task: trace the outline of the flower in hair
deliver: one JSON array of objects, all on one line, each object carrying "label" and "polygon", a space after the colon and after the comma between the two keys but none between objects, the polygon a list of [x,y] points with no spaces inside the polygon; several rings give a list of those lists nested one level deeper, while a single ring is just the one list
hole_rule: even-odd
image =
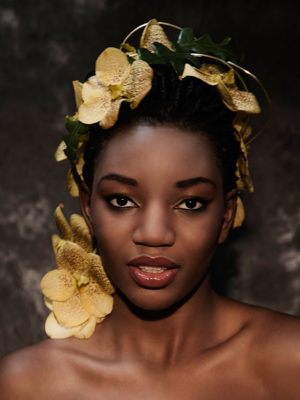
[{"label": "flower in hair", "polygon": [[183,73],[180,79],[187,77],[194,77],[201,80],[211,86],[216,86],[220,94],[222,101],[226,107],[232,111],[237,112],[241,111],[250,114],[257,114],[261,112],[260,107],[254,94],[250,92],[238,90],[235,80],[234,71],[231,69],[225,73],[220,70],[217,65],[205,64],[205,63],[199,68],[194,67],[189,64],[185,64]]},{"label": "flower in hair", "polygon": [[70,226],[62,212],[60,204],[55,211],[55,218],[61,237],[53,235],[53,245],[58,268],[47,273],[41,280],[41,288],[45,298],[45,304],[51,311],[45,323],[45,330],[49,337],[58,339],[73,336],[80,338],[89,338],[93,333],[97,323],[102,322],[112,310],[114,289],[106,275],[99,256],[92,252],[92,243],[88,228],[82,216],[75,214],[70,216]]},{"label": "flower in hair", "polygon": [[[153,74],[152,65],[161,64],[172,65],[180,80],[190,76],[201,80],[211,86],[215,86],[224,105],[230,110],[236,113],[233,124],[233,132],[240,145],[240,154],[237,164],[236,174],[238,178],[237,186],[240,191],[247,187],[253,192],[253,186],[248,167],[248,152],[250,143],[256,136],[251,135],[251,128],[249,124],[249,115],[260,113],[260,108],[254,94],[249,92],[245,83],[240,74],[240,70],[255,79],[263,90],[268,101],[268,96],[265,90],[256,77],[236,64],[236,60],[230,49],[230,40],[229,36],[219,43],[214,42],[210,36],[206,34],[196,39],[190,27],[181,29],[171,24],[165,23],[160,23],[153,19],[146,24],[140,39],[140,46],[137,50],[126,41],[139,27],[131,32],[121,45],[122,50],[109,47],[100,54],[96,62],[95,74],[82,83],[78,81],[73,81],[77,111],[73,117],[67,116],[66,128],[68,132],[63,134],[63,140],[56,153],[56,160],[60,161],[66,158],[70,159],[71,165],[67,179],[67,185],[71,195],[78,196],[80,186],[83,180],[82,172],[84,163],[83,157],[86,142],[89,136],[89,125],[97,123],[104,129],[110,129],[117,121],[122,102],[129,102],[132,109],[136,108],[151,89]],[[180,29],[180,33],[176,42],[169,40],[161,25],[167,25]]]},{"label": "flower in hair", "polygon": [[126,54],[119,49],[110,47],[103,51],[97,59],[96,64],[95,75],[91,76],[86,82],[73,81],[76,103],[78,110],[74,118],[85,124],[91,124],[98,123],[103,129],[107,129],[111,127],[116,123],[118,116],[120,107],[123,101],[129,102],[132,109],[136,108],[151,89],[153,70],[147,62],[140,60],[135,60],[131,63],[129,62]]}]

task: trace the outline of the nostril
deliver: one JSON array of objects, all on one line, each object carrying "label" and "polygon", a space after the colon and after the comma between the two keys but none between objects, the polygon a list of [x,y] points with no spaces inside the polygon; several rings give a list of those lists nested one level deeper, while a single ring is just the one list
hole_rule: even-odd
[{"label": "nostril", "polygon": [[156,203],[150,205],[145,209],[143,213],[140,213],[139,218],[136,222],[136,226],[133,230],[132,237],[133,243],[141,245],[151,247],[172,246],[175,242],[175,233],[172,219],[167,209],[160,204]]},{"label": "nostril", "polygon": [[166,227],[162,228],[162,227],[154,229],[150,229],[144,226],[139,226],[134,230],[132,238],[134,243],[140,245],[153,247],[172,246],[175,242],[175,232],[171,229]]}]

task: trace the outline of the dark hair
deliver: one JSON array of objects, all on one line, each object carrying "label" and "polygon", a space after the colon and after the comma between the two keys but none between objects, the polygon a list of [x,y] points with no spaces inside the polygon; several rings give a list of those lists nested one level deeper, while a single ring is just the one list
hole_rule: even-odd
[{"label": "dark hair", "polygon": [[90,134],[85,153],[85,165],[83,171],[84,180],[88,187],[92,187],[95,160],[111,136],[109,133],[121,127],[140,124],[154,125],[171,125],[186,130],[195,131],[207,137],[213,143],[223,176],[224,194],[236,187],[236,164],[240,149],[239,144],[233,133],[233,121],[235,114],[225,107],[216,88],[209,85],[196,78],[188,77],[181,80],[170,65],[153,65],[154,73],[151,90],[135,110],[131,110],[128,103],[123,102],[117,123],[108,130],[101,129],[98,124],[91,125]]}]

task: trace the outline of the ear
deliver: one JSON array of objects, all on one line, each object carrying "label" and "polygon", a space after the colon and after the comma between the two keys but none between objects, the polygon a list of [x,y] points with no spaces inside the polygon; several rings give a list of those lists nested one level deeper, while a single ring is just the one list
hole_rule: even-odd
[{"label": "ear", "polygon": [[224,242],[228,235],[232,227],[234,221],[236,210],[238,194],[238,190],[236,189],[231,190],[233,191],[228,192],[225,196],[224,212],[223,221],[220,233],[218,240],[218,244],[220,244]]},{"label": "ear", "polygon": [[91,195],[90,190],[87,185],[83,182],[81,185],[79,189],[79,195],[81,210],[83,216],[89,228],[90,232],[92,236],[94,235],[94,231],[92,222],[91,218],[90,197]]}]

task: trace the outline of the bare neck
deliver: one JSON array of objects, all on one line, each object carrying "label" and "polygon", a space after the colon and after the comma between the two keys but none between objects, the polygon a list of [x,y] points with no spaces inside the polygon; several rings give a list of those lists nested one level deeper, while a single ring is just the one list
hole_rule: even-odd
[{"label": "bare neck", "polygon": [[209,348],[215,346],[229,335],[229,331],[220,320],[222,316],[223,300],[210,287],[208,278],[195,293],[174,309],[158,313],[149,313],[134,309],[119,294],[115,295],[114,310],[101,330],[101,341],[106,335],[106,339],[109,343],[117,359],[128,358],[147,361],[156,364],[165,366],[189,359]]}]

